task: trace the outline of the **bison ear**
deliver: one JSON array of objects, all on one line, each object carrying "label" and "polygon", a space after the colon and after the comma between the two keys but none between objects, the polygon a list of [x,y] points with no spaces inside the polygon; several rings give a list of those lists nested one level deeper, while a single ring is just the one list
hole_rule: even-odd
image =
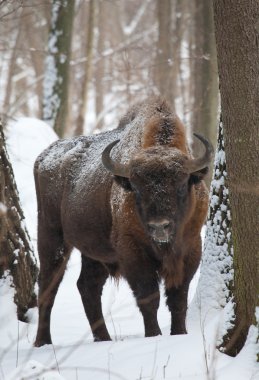
[{"label": "bison ear", "polygon": [[114,181],[124,189],[124,190],[128,191],[132,191],[132,187],[130,182],[128,178],[120,176],[116,176],[115,174],[114,179]]},{"label": "bison ear", "polygon": [[207,167],[204,168],[196,172],[192,173],[191,173],[189,181],[190,184],[196,184],[200,182],[200,181],[204,179],[204,178],[207,174],[209,172],[209,168]]}]

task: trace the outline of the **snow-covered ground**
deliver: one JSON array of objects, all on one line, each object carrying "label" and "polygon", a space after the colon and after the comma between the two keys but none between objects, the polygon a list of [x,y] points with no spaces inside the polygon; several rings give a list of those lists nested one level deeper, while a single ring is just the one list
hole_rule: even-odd
[{"label": "snow-covered ground", "polygon": [[[251,330],[246,345],[236,358],[231,358],[215,350],[215,344],[222,314],[221,310],[214,309],[200,321],[199,306],[193,297],[198,279],[197,274],[191,285],[189,299],[191,304],[188,316],[188,334],[180,336],[169,336],[170,317],[162,296],[159,312],[159,322],[164,335],[152,338],[144,338],[143,322],[127,283],[123,281],[118,285],[109,279],[106,284],[103,295],[103,309],[108,328],[113,340],[112,342],[93,343],[92,337],[76,285],[80,269],[80,253],[74,250],[69,262],[67,271],[58,293],[52,314],[51,326],[53,345],[37,348],[33,347],[37,325],[37,309],[30,310],[28,324],[17,321],[13,301],[13,290],[7,283],[0,282],[0,380],[17,380],[22,379],[55,380],[59,379],[134,380],[190,379],[205,380],[259,380],[259,368],[255,361],[255,346],[253,330]],[[8,137],[8,150],[11,157],[29,232],[36,250],[36,202],[32,171],[33,163],[37,155],[57,137],[47,125],[35,119],[24,118],[9,126]]]}]

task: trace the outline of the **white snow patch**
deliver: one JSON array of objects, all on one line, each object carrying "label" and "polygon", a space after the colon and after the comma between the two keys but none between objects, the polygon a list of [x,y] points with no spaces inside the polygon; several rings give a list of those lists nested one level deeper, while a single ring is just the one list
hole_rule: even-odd
[{"label": "white snow patch", "polygon": [[26,225],[29,231],[33,243],[35,244],[37,236],[37,206],[35,188],[33,174],[33,165],[38,155],[50,144],[57,139],[57,136],[53,130],[43,121],[33,118],[23,117],[14,122],[10,122],[7,126],[7,131],[6,135],[7,141],[7,148],[13,168],[15,174],[15,178],[19,193],[21,204],[25,215]]},{"label": "white snow patch", "polygon": [[6,214],[7,210],[7,208],[1,201],[0,203],[0,215]]},{"label": "white snow patch", "polygon": [[64,380],[66,379],[62,376],[56,371],[50,370],[42,365],[42,364],[34,360],[29,360],[28,362],[23,365],[20,366],[13,371],[7,378],[7,380],[19,380],[19,379],[23,380],[27,379],[48,380]]},{"label": "white snow patch", "polygon": [[[37,309],[32,309],[28,311],[29,323],[16,322],[16,308],[13,302],[14,294],[10,278],[5,281],[0,281],[0,300],[4,307],[0,307],[0,380],[18,380],[25,379],[42,380],[73,379],[124,380],[142,379],[151,380],[173,379],[194,380],[238,380],[259,379],[258,365],[254,362],[257,348],[257,329],[251,327],[245,347],[235,359],[215,350],[219,330],[225,326],[220,327],[220,321],[231,320],[231,303],[227,304],[224,312],[221,304],[226,297],[225,281],[229,281],[227,274],[223,274],[223,279],[217,275],[221,259],[228,260],[218,252],[210,251],[209,260],[211,269],[206,275],[202,285],[202,291],[208,303],[207,313],[203,319],[199,318],[200,309],[191,307],[188,314],[188,328],[189,334],[180,336],[170,336],[170,316],[162,296],[158,316],[163,335],[152,338],[143,338],[144,330],[143,321],[127,283],[122,280],[118,287],[111,281],[107,281],[102,297],[104,313],[113,342],[93,343],[89,327],[76,285],[80,270],[80,254],[74,251],[68,264],[64,279],[60,287],[53,309],[51,325],[53,344],[37,348],[33,347],[37,325]],[[8,147],[12,152],[12,161],[30,234],[35,236],[36,216],[36,206],[32,173],[33,162],[40,151],[57,138],[50,128],[40,121],[26,119],[18,122],[16,126],[9,128]],[[191,285],[189,297],[194,294],[198,278],[198,273]],[[195,295],[194,304],[200,298]],[[259,320],[259,309],[255,312]],[[216,236],[220,238],[220,228]],[[129,152],[125,152],[125,160]],[[224,317],[223,313],[227,314],[228,318]]]}]

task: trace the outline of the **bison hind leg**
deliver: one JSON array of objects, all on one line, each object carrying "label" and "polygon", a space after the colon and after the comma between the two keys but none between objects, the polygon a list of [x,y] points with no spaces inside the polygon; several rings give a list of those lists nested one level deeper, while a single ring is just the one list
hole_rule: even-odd
[{"label": "bison hind leg", "polygon": [[63,278],[67,263],[70,256],[71,248],[66,245],[60,235],[56,235],[55,237],[43,239],[40,236],[39,243],[40,271],[39,278],[39,295],[38,300],[39,316],[38,329],[36,339],[34,344],[37,348],[43,345],[52,343],[50,331],[50,321],[51,313],[55,298],[60,284]]},{"label": "bison hind leg", "polygon": [[94,337],[94,341],[107,341],[111,340],[110,336],[106,327],[102,311],[101,298],[103,287],[109,275],[107,268],[101,263],[97,261],[91,259],[82,254],[82,267],[81,272],[79,278],[77,282],[77,286],[80,293],[85,312],[87,317]]}]

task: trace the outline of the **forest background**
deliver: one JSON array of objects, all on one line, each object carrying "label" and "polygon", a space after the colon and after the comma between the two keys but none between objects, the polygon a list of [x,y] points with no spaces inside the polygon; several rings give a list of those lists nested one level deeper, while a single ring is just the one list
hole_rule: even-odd
[{"label": "forest background", "polygon": [[[166,97],[182,118],[188,129],[200,132],[216,143],[218,100],[218,84],[216,50],[213,26],[213,14],[210,2],[198,0],[192,2],[185,0],[142,1],[90,0],[69,0],[67,9],[60,7],[61,1],[31,1],[26,2],[12,1],[2,1],[0,5],[1,15],[1,74],[1,107],[4,120],[24,115],[28,115],[55,123],[55,101],[50,93],[56,78],[62,76],[62,95],[64,99],[62,105],[62,127],[56,124],[56,130],[60,137],[93,132],[116,127],[118,118],[123,115],[132,103],[142,100],[151,94],[159,93]],[[62,30],[62,36],[58,35],[58,30]]]},{"label": "forest background", "polygon": [[[211,192],[211,200],[203,264],[203,273],[217,274],[215,286],[210,283],[212,292],[223,291],[225,299],[216,301],[227,312],[235,306],[236,319],[234,330],[223,338],[223,346],[227,347],[232,355],[236,355],[244,345],[250,324],[258,323],[259,316],[255,312],[258,301],[258,212],[258,110],[258,63],[258,2],[239,0],[238,5],[232,0],[216,0],[212,2],[204,0],[156,0],[132,1],[120,0],[9,1],[1,0],[0,5],[0,91],[1,115],[5,134],[12,136],[11,124],[22,116],[30,116],[46,121],[60,137],[95,133],[116,127],[119,119],[132,104],[152,94],[163,94],[187,126],[188,139],[192,142],[192,132],[199,132],[211,140],[217,150]],[[1,184],[0,217],[8,213],[3,205],[12,208],[2,195],[6,190]],[[15,262],[4,257],[2,248],[5,243],[0,226],[0,250],[1,262]],[[17,301],[19,320],[24,320],[25,310]],[[29,286],[33,285],[37,272],[33,263],[29,263],[33,268]],[[228,315],[225,320],[230,331],[235,317]],[[209,276],[201,276],[200,282],[204,291]],[[13,172],[7,164],[3,169],[5,175]],[[221,91],[222,109],[219,105],[219,83]],[[11,184],[11,196],[7,199],[16,198]],[[1,144],[1,160],[6,153]],[[199,154],[199,146],[194,146],[194,154]],[[222,110],[221,122],[218,129],[220,109]],[[215,299],[208,293],[206,301]],[[24,238],[23,228],[18,228]],[[223,129],[227,136],[223,140]],[[258,356],[258,334],[256,339]],[[211,178],[207,178],[208,187]],[[16,202],[15,207],[21,210]]]}]

